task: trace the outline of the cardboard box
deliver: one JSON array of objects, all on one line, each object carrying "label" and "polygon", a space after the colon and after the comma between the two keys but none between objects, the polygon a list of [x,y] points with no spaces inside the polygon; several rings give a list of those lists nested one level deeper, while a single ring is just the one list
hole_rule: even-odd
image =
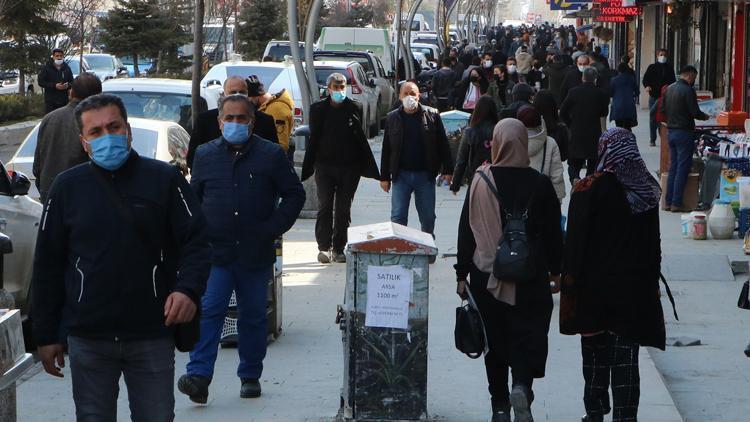
[{"label": "cardboard box", "polygon": [[[688,176],[683,195],[683,206],[688,210],[693,210],[697,208],[698,204],[698,192],[700,177],[698,173],[690,173]],[[662,190],[662,194],[660,206],[663,209],[665,205],[667,188],[668,174],[667,172],[662,172],[660,178],[660,185]]]},{"label": "cardboard box", "polygon": [[748,113],[741,111],[723,111],[718,114],[717,119],[717,124],[721,126],[743,126],[745,121],[748,117]]}]

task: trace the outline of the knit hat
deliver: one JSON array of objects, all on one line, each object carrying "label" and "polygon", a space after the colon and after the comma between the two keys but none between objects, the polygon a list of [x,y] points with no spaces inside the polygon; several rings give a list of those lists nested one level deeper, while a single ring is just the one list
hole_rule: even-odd
[{"label": "knit hat", "polygon": [[246,80],[248,91],[248,97],[256,97],[265,94],[264,86],[260,80],[257,75],[250,75]]}]

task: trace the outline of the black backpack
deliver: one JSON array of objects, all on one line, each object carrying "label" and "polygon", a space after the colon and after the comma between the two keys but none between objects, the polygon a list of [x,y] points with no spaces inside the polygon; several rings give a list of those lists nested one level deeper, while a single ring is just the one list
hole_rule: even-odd
[{"label": "black backpack", "polygon": [[[480,171],[480,175],[488,185],[499,201],[501,214],[505,213],[506,218],[503,227],[503,235],[497,246],[492,275],[499,280],[521,284],[526,283],[534,279],[538,274],[536,263],[536,254],[530,243],[527,231],[528,209],[532,202],[535,189],[533,189],[529,202],[523,210],[516,209],[512,214],[505,209],[499,191],[493,185],[485,173]],[[535,188],[537,183],[533,183]]]}]

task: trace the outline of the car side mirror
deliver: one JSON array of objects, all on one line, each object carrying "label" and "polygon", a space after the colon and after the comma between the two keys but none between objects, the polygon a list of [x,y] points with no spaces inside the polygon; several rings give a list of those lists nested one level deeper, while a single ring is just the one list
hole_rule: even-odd
[{"label": "car side mirror", "polygon": [[372,87],[376,87],[376,82],[374,78],[371,78],[369,81],[370,86]]},{"label": "car side mirror", "polygon": [[10,237],[3,233],[0,233],[0,255],[2,255],[9,254],[13,252],[12,239],[11,241]]},{"label": "car side mirror", "polygon": [[388,71],[387,76],[390,79],[394,79],[395,77],[395,73],[392,69],[391,71]]},{"label": "car side mirror", "polygon": [[30,181],[28,177],[22,173],[13,171],[9,171],[8,174],[10,181],[10,195],[15,196],[20,196],[27,195],[30,189],[31,185]]}]

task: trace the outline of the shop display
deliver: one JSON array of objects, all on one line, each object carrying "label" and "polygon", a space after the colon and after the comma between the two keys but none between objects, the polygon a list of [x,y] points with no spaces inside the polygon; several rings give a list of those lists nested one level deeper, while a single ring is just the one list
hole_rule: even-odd
[{"label": "shop display", "polygon": [[702,213],[699,213],[694,216],[693,223],[692,238],[695,240],[707,240],[707,226],[706,215]]}]

